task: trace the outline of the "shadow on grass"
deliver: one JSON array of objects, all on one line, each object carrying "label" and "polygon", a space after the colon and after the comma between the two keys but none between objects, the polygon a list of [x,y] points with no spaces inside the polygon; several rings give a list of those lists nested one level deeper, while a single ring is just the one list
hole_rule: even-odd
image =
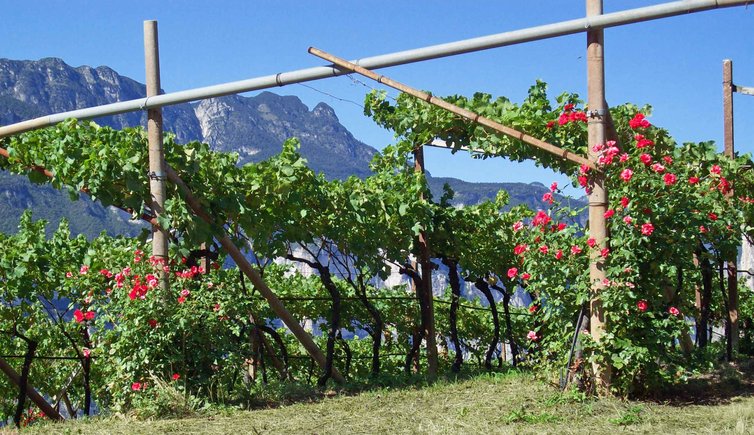
[{"label": "shadow on grass", "polygon": [[754,357],[730,363],[722,363],[714,371],[691,379],[684,384],[675,385],[656,392],[649,397],[645,397],[644,400],[654,401],[671,406],[704,405],[723,405],[731,403],[733,399],[743,397],[754,397]]},{"label": "shadow on grass", "polygon": [[458,373],[441,373],[436,380],[429,380],[424,373],[418,374],[394,373],[348,381],[341,386],[330,381],[327,387],[322,388],[310,383],[300,382],[270,383],[257,391],[257,395],[245,409],[250,410],[280,407],[300,403],[313,403],[335,397],[342,397],[355,396],[366,392],[384,390],[401,390],[412,389],[417,390],[430,387],[437,384],[446,384],[463,382],[483,376],[500,377],[516,376],[526,372],[507,366],[498,369],[488,370],[481,368],[473,368],[463,369]]}]

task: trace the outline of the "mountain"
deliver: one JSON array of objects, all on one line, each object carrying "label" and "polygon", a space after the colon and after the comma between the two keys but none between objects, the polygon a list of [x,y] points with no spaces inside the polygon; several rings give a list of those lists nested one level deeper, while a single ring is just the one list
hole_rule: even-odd
[{"label": "mountain", "polygon": [[83,234],[91,239],[103,231],[110,235],[118,235],[137,236],[146,225],[140,222],[130,221],[130,215],[120,210],[113,208],[105,208],[82,194],[79,201],[72,201],[67,192],[61,192],[48,185],[36,185],[30,182],[26,177],[14,175],[0,170],[0,231],[7,234],[16,232],[21,215],[26,209],[32,209],[34,219],[43,219],[53,223],[47,227],[46,231],[49,237],[57,227],[57,223],[64,217],[69,223],[72,234]]},{"label": "mountain", "polygon": [[369,163],[377,150],[357,140],[339,121],[333,109],[325,103],[320,103],[311,111],[296,96],[280,96],[270,92],[263,92],[255,97],[231,96],[203,100],[193,107],[201,126],[202,140],[210,144],[217,150],[238,152],[242,163],[264,160],[280,152],[281,144],[290,137],[297,137],[301,142],[301,152],[314,170],[324,172],[329,178],[345,178],[352,174],[362,177],[369,175]]},{"label": "mountain", "polygon": [[[282,96],[269,92],[250,97],[236,95],[209,99],[197,103],[172,106],[164,108],[164,129],[177,135],[179,142],[198,140],[209,143],[215,150],[239,152],[240,163],[260,161],[279,152],[284,141],[292,136],[301,140],[301,152],[314,170],[323,172],[330,178],[344,178],[350,175],[365,176],[369,174],[369,162],[377,151],[356,139],[339,121],[333,109],[325,103],[320,103],[311,110],[295,96]],[[56,57],[36,61],[0,59],[0,126],[48,114],[145,97],[145,85],[124,76],[105,66],[94,68],[88,66],[72,67]],[[74,230],[91,236],[102,231],[130,234],[141,229],[126,222],[121,214],[107,211],[92,201],[71,202],[67,193],[32,184],[20,177],[0,173],[0,232],[14,232],[21,212],[27,208],[33,208],[37,217],[44,217],[55,223],[62,217],[75,218]],[[456,193],[455,202],[468,204],[494,197],[499,189],[504,188],[511,193],[511,204],[525,203],[535,208],[545,208],[540,198],[547,189],[542,184],[505,183],[469,183],[454,178],[429,178],[434,196],[440,198],[443,184],[448,183]],[[146,112],[135,112],[96,119],[98,123],[116,128],[146,124]]]},{"label": "mountain", "polygon": [[[145,97],[146,93],[145,85],[123,76],[108,67],[102,66],[95,68],[84,66],[73,68],[58,58],[45,58],[38,61],[0,59],[0,124],[5,125],[43,115]],[[175,133],[180,141],[196,140],[201,139],[200,127],[192,108],[189,104],[166,107],[163,112],[165,129]],[[118,129],[128,126],[146,125],[146,111],[123,114],[96,119],[98,123]]]}]

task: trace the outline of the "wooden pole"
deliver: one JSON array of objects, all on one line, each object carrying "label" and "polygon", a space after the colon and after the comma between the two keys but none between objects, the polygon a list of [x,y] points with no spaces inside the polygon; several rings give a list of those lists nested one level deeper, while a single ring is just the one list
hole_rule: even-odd
[{"label": "wooden pole", "polygon": [[[728,320],[729,326],[726,331],[727,335],[727,355],[729,360],[734,360],[738,345],[739,327],[738,302],[737,251],[733,257],[727,260],[728,288]],[[724,155],[733,159],[735,154],[734,143],[733,97],[734,86],[732,77],[733,73],[732,61],[729,59],[723,60],[723,98],[724,132]]]},{"label": "wooden pole", "polygon": [[[41,411],[45,413],[45,416],[53,420],[61,421],[63,418],[56,409],[51,406],[27,381],[26,388],[26,394],[29,399],[40,408]],[[0,358],[0,369],[11,381],[16,387],[20,386],[20,377],[16,371],[2,358]]]},{"label": "wooden pole", "polygon": [[[596,164],[598,156],[594,149],[594,145],[606,143],[606,126],[607,108],[605,102],[604,49],[604,32],[601,28],[587,31],[587,86],[589,115],[588,134],[589,160]],[[597,343],[605,333],[605,314],[600,296],[604,286],[603,281],[606,277],[604,260],[599,254],[599,249],[590,250],[590,277],[592,293],[590,304],[590,333]],[[607,194],[604,184],[604,174],[595,171],[592,175],[592,182],[588,196],[589,220],[589,236],[594,239],[599,247],[606,247],[607,225],[604,215],[608,206]],[[597,391],[601,395],[608,394],[611,383],[611,368],[609,364],[603,365],[595,364],[593,368],[595,373]],[[586,17],[601,15],[603,11],[602,0],[586,0]]]},{"label": "wooden pole", "polygon": [[[423,303],[426,309],[425,317],[424,321],[425,327],[424,333],[427,347],[427,361],[429,377],[433,379],[437,377],[438,371],[438,356],[434,315],[433,296],[431,255],[427,239],[427,235],[425,231],[420,231],[418,238],[418,243],[420,252],[421,282],[422,283]],[[423,146],[419,145],[414,151],[414,159],[415,171],[425,175],[425,170]],[[424,199],[423,194],[419,200]]]},{"label": "wooden pole", "polygon": [[[170,166],[166,166],[167,178],[179,188],[185,201],[196,215],[214,228],[217,232],[216,236],[221,245],[236,263],[241,271],[249,278],[254,286],[268,302],[275,313],[291,331],[318,365],[324,369],[326,362],[325,356],[309,334],[305,331],[296,319],[289,312],[275,294],[266,284],[262,278],[228,236],[222,228],[218,226],[210,216],[206,213],[198,200],[190,189]],[[332,378],[340,384],[346,381],[334,366],[331,373]]]},{"label": "wooden pole", "polygon": [[[163,129],[162,108],[148,109],[148,141],[150,190],[152,197],[151,207],[153,216],[158,219],[163,214],[166,197],[165,174],[165,165],[163,145]],[[146,89],[147,97],[159,95],[160,91],[160,77],[157,21],[147,19],[144,23],[144,42],[146,73]],[[168,237],[167,228],[152,226],[152,255],[168,265]],[[160,268],[160,286],[166,296],[169,287],[169,275]]]},{"label": "wooden pole", "polygon": [[383,75],[379,75],[369,70],[316,48],[310,46],[309,53],[328,61],[339,67],[353,71],[380,83],[410,95],[474,122],[538,148],[580,165],[585,165],[593,170],[597,170],[596,163],[581,156],[509,127],[503,125],[466,109],[461,108],[431,95],[391,79]]}]

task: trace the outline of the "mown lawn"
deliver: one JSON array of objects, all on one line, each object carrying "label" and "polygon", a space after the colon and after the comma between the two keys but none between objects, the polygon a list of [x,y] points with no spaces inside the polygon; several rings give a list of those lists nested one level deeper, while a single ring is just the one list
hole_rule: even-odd
[{"label": "mown lawn", "polygon": [[457,382],[441,381],[431,386],[367,391],[353,396],[341,395],[312,402],[252,411],[233,411],[184,419],[143,421],[120,417],[96,418],[86,421],[32,427],[22,430],[23,434],[61,433],[106,434],[294,434],[448,433],[457,434],[524,433],[594,434],[622,432],[658,433],[754,433],[754,383],[749,369],[743,372],[728,368],[711,377],[696,380],[678,390],[664,392],[662,400],[626,401],[615,399],[587,399],[576,393],[560,393],[556,388],[525,373],[510,372],[505,374],[483,375]]}]

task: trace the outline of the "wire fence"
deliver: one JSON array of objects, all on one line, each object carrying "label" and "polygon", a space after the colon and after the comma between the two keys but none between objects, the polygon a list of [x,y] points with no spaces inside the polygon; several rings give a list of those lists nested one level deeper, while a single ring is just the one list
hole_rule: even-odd
[{"label": "wire fence", "polygon": [[[332,301],[331,297],[279,297],[278,299],[282,301]],[[370,297],[366,299],[370,301],[377,300],[396,300],[417,301],[416,297],[387,296],[385,297]],[[458,306],[466,309],[484,311],[491,311],[491,307],[480,307],[459,303]],[[341,297],[340,301],[360,301],[363,299],[356,297]],[[434,302],[448,305],[452,304],[452,301],[441,299],[433,298]],[[530,316],[530,313],[512,313],[509,315],[520,316]],[[259,297],[253,297],[254,300],[264,301],[266,299]]]}]

